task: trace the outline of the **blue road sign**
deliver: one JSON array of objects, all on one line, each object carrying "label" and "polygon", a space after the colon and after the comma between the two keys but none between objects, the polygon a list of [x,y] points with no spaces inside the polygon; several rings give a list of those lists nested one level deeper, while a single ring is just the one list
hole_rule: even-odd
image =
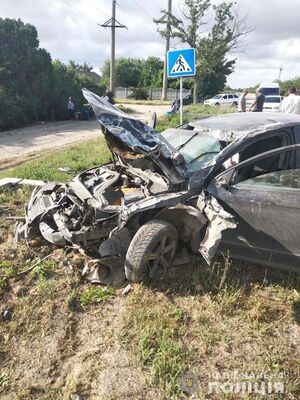
[{"label": "blue road sign", "polygon": [[173,50],[168,52],[167,63],[168,77],[171,78],[190,76],[195,75],[196,71],[195,62],[195,48],[187,48],[189,49]]}]

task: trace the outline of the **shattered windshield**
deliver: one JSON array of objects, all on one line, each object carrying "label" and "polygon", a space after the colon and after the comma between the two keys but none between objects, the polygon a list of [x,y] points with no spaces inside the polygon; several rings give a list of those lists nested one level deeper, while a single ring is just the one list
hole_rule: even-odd
[{"label": "shattered windshield", "polygon": [[222,147],[219,140],[200,131],[190,130],[181,130],[177,132],[171,131],[162,132],[162,134],[168,142],[180,152],[183,156],[187,164],[188,170],[192,172],[200,170],[215,158],[217,154],[221,151]]}]

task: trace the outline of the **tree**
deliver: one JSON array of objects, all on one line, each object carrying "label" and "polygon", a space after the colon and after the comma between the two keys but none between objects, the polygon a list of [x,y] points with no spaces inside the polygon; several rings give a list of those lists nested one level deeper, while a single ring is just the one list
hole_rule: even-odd
[{"label": "tree", "polygon": [[62,119],[67,117],[66,105],[68,96],[73,96],[76,108],[81,108],[85,102],[81,90],[84,86],[100,95],[104,94],[105,88],[93,74],[90,67],[86,62],[82,65],[71,62],[68,66],[58,61],[52,62],[50,54],[44,49],[40,48],[36,28],[19,20],[7,19],[0,19],[0,107],[2,111],[0,115],[0,130],[21,126],[28,122],[51,119]]},{"label": "tree", "polygon": [[[1,113],[0,128],[16,127],[33,120],[37,120],[46,116],[50,102],[49,95],[51,84],[51,76],[52,72],[51,57],[47,51],[39,48],[39,43],[36,28],[32,25],[23,23],[20,19],[16,20],[8,19],[0,19],[0,83],[1,87],[0,108],[6,112]],[[9,111],[6,107],[10,107]]]},{"label": "tree", "polygon": [[[230,54],[238,49],[242,38],[249,32],[246,27],[246,17],[240,17],[238,12],[234,7],[234,2],[223,2],[218,5],[212,5],[210,0],[184,0],[184,5],[182,11],[182,19],[178,19],[175,15],[171,14],[171,37],[177,38],[182,42],[196,49],[196,57],[197,61],[196,70],[196,75],[194,79],[194,102],[196,102],[197,96],[199,94],[204,97],[213,95],[222,90],[226,81],[226,77],[233,71],[236,60],[227,58]],[[164,37],[166,34],[165,30],[159,30]],[[210,20],[214,20],[213,21],[210,28]],[[165,13],[164,9],[161,13]]]},{"label": "tree", "polygon": [[[118,58],[115,63],[116,79],[116,85],[120,87],[138,87],[141,80],[142,72],[142,67],[140,59],[128,58]],[[108,86],[109,84],[109,71],[110,66],[109,61],[106,61],[102,70],[102,78],[104,83]]]},{"label": "tree", "polygon": [[146,59],[142,61],[142,72],[141,81],[139,86],[142,87],[162,87],[163,73],[164,63],[160,58],[152,56],[151,58],[151,56]]},{"label": "tree", "polygon": [[82,70],[79,65],[75,69],[73,64],[66,65],[57,60],[53,62],[53,82],[51,94],[52,104],[51,110],[52,112],[52,119],[64,119],[68,117],[66,105],[68,96],[71,96],[77,109],[81,108],[86,101],[83,97],[82,92],[82,88],[86,88],[100,95],[103,95],[105,91],[105,85],[102,83],[97,83],[92,79],[91,79],[84,73],[78,73],[78,70]]},{"label": "tree", "polygon": [[[132,87],[136,88],[155,87],[162,87],[163,61],[156,57],[149,57],[145,60],[134,58],[118,58],[115,63],[116,77],[116,84],[120,87]],[[109,83],[110,63],[107,59],[102,70],[102,80],[108,87]]]}]

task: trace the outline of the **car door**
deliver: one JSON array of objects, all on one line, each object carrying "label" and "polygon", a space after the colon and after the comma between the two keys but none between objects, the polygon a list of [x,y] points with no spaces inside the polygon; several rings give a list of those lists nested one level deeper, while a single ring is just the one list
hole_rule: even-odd
[{"label": "car door", "polygon": [[221,100],[220,104],[225,105],[228,103],[228,95],[223,95],[221,99]]},{"label": "car door", "polygon": [[[232,214],[238,222],[238,227],[232,230],[228,230],[223,233],[221,244],[219,248],[219,252],[230,252],[231,256],[252,261],[266,265],[300,270],[300,168],[294,169],[294,159],[300,159],[300,144],[272,150],[254,157],[239,164],[218,175],[210,184],[206,190],[220,202],[224,209]],[[274,165],[275,157],[278,165],[272,170],[262,170],[261,166]],[[287,158],[284,169],[278,168],[283,157]],[[246,169],[251,172],[248,178],[242,173]]]}]

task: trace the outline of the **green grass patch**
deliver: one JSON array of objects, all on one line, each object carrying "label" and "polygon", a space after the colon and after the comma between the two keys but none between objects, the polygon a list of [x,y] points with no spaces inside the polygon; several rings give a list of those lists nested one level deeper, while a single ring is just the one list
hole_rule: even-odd
[{"label": "green grass patch", "polygon": [[115,289],[111,287],[107,286],[109,287],[90,287],[83,291],[79,294],[79,302],[82,308],[84,308],[93,303],[97,303],[101,302],[106,301],[112,296],[115,294]]},{"label": "green grass patch", "polygon": [[[201,119],[206,118],[212,116],[236,112],[236,107],[213,107],[205,105],[198,104],[194,105],[184,106],[183,111],[183,123],[186,123],[196,119]],[[179,113],[171,115],[164,115],[159,118],[157,124],[156,129],[159,133],[168,128],[175,128],[180,126],[180,117]]]},{"label": "green grass patch", "polygon": [[169,100],[165,101],[161,100],[144,100],[126,99],[115,99],[115,103],[118,104],[128,104],[147,105],[169,105],[170,103],[170,101]]},{"label": "green grass patch", "polygon": [[199,378],[200,385],[197,391],[197,398],[208,398],[208,390],[211,374],[238,371],[245,374],[258,373],[286,373],[284,383],[290,399],[298,399],[299,366],[295,348],[300,341],[295,335],[299,312],[299,283],[296,276],[273,270],[268,273],[269,285],[263,283],[265,272],[262,268],[230,261],[227,257],[209,267],[204,263],[178,267],[177,273],[171,271],[167,278],[151,283],[150,287],[142,286],[135,286],[134,291],[127,300],[125,325],[119,338],[121,344],[133,353],[141,366],[148,373],[149,385],[158,390],[161,399],[184,398],[180,379],[184,373]]},{"label": "green grass patch", "polygon": [[121,103],[118,107],[120,110],[124,112],[129,114],[133,114],[135,110],[132,108],[123,106]]},{"label": "green grass patch", "polygon": [[16,273],[17,272],[13,267],[13,262],[8,260],[4,260],[0,261],[0,276],[8,278],[13,277]]},{"label": "green grass patch", "polygon": [[232,113],[237,111],[237,107],[227,106],[223,106],[217,107],[200,104],[195,104],[197,105],[191,105],[184,107],[184,111],[187,115],[194,116],[200,116],[204,115],[207,116],[211,116],[225,114]]},{"label": "green grass patch", "polygon": [[155,300],[150,296],[148,300],[142,299],[144,290],[141,286],[131,297],[129,311],[126,316],[127,322],[120,336],[120,341],[123,346],[132,350],[135,354],[142,365],[148,367],[150,371],[150,385],[160,390],[160,392],[165,394],[166,398],[171,398],[171,396],[180,394],[179,377],[184,373],[188,366],[191,355],[191,352],[186,345],[185,339],[188,331],[188,321],[187,314],[179,307],[172,304],[165,299]]},{"label": "green grass patch", "polygon": [[78,144],[33,161],[30,161],[16,167],[0,172],[0,178],[7,177],[13,177],[51,181],[55,181],[62,182],[70,179],[71,175],[58,170],[59,167],[69,167],[74,171],[74,175],[89,168],[108,162],[110,158],[110,152],[103,137]]},{"label": "green grass patch", "polygon": [[52,260],[46,260],[41,262],[32,270],[32,273],[33,277],[41,281],[44,281],[50,278],[55,270],[59,267],[56,261]]}]

